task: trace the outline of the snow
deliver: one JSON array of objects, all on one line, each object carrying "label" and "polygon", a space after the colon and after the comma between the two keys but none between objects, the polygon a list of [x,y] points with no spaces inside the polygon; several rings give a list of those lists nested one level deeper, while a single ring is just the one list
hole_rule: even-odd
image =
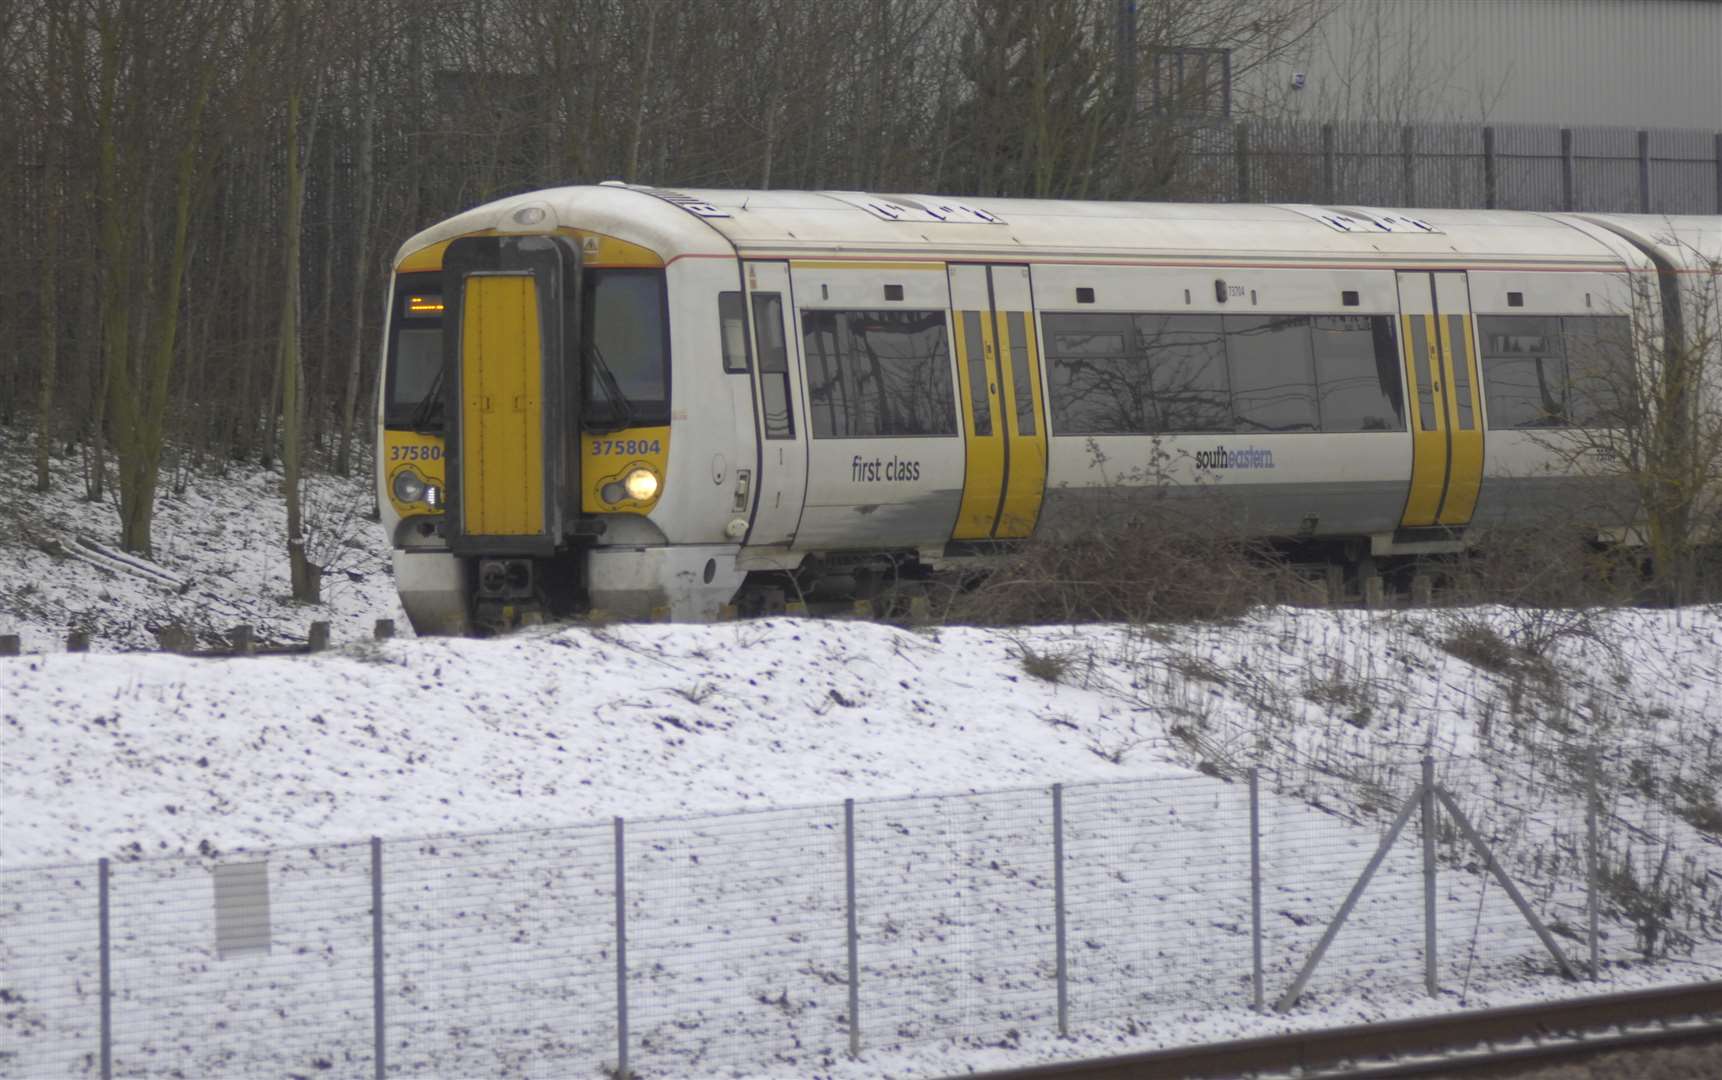
[{"label": "snow", "polygon": [[[1564,980],[1499,887],[1450,829],[1441,833],[1439,999],[1422,994],[1422,869],[1415,815],[1297,1006],[1284,1016],[1250,1011],[1249,766],[1261,767],[1266,991],[1270,1002],[1290,984],[1418,778],[1424,753],[1577,964],[1583,964],[1585,798],[1591,760],[1602,761],[1605,987],[1714,977],[1722,958],[1716,819],[1722,611],[1525,612],[1506,608],[1383,613],[1272,608],[1227,625],[1000,629],[781,619],[726,624],[545,627],[494,640],[368,640],[370,620],[398,615],[376,526],[328,525],[348,563],[320,609],[290,603],[271,472],[234,467],[226,481],[196,478],[162,506],[156,561],[191,590],[48,555],[25,536],[113,538],[112,509],[60,493],[0,523],[0,632],[21,633],[27,654],[0,664],[0,987],[26,999],[0,1013],[0,1077],[76,1066],[88,1048],[94,915],[91,861],[112,858],[120,1071],[365,1073],[370,1067],[369,836],[383,839],[392,1065],[408,1072],[531,1075],[614,1067],[613,818],[625,819],[634,1067],[651,1075],[935,1075],[1590,992]],[[239,621],[286,641],[316,617],[334,620],[336,649],[323,655],[214,659],[146,653],[155,624],[204,614],[204,637]],[[217,957],[208,868],[267,857],[274,950],[253,959]],[[847,1060],[843,800],[853,799],[861,961],[862,1060]],[[1055,1035],[1052,784],[1062,785],[1072,1037]],[[1483,628],[1536,650],[1479,667],[1445,646]],[[1642,962],[1643,903],[1660,895],[1673,912],[1659,926],[1667,957]],[[93,627],[96,653],[60,651],[71,625]],[[326,487],[325,506],[364,505],[359,483]],[[207,994],[219,992],[224,1020],[211,1031]]]}]

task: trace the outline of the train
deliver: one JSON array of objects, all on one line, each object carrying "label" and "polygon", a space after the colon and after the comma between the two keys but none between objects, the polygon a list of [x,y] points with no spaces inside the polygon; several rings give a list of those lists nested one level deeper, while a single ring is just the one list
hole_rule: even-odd
[{"label": "train", "polygon": [[[1619,374],[1679,322],[1679,279],[1722,253],[1722,218],[1323,206],[1046,201],[827,191],[678,190],[613,181],[517,194],[462,212],[407,239],[393,260],[378,398],[376,481],[401,601],[418,634],[470,634],[585,613],[625,619],[711,620],[740,612],[781,610],[801,597],[962,570],[1149,490],[1220,490],[1253,530],[1356,561],[1414,558],[1461,550],[1482,528],[1534,523],[1592,479],[1550,436],[1608,423]],[[1631,506],[1596,517],[1598,533],[1630,527]]]}]

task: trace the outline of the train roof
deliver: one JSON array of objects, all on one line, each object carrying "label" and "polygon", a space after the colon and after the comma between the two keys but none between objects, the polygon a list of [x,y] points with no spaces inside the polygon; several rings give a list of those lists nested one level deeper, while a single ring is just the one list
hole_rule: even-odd
[{"label": "train roof", "polygon": [[1670,267],[1713,274],[1722,268],[1722,216],[1674,215],[1585,215],[1578,215],[1584,220],[1601,226],[1645,249],[1651,250]]},{"label": "train roof", "polygon": [[[734,254],[761,257],[971,258],[981,260],[1205,261],[1246,259],[1270,262],[1316,261],[1387,265],[1496,262],[1520,267],[1589,265],[1603,270],[1646,264],[1634,245],[1650,245],[1684,265],[1722,256],[1722,217],[1662,217],[1642,215],[1568,215],[1499,210],[1406,210],[1351,206],[1027,200],[846,192],[667,189],[611,183],[530,192],[474,208],[424,231],[401,247],[402,255],[452,237],[489,229],[505,232],[541,231],[547,224],[571,225],[614,235],[659,251],[668,259],[693,254]],[[543,208],[551,220],[517,224],[514,215],[527,205]]]}]

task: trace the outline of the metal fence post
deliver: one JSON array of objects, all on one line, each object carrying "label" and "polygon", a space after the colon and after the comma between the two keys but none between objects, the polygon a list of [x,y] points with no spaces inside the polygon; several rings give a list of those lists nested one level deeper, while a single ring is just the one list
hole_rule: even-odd
[{"label": "metal fence post", "polygon": [[1333,123],[1324,123],[1321,128],[1322,164],[1322,175],[1323,179],[1322,200],[1324,204],[1330,204],[1337,201],[1335,130]]},{"label": "metal fence post", "polygon": [[1234,159],[1236,200],[1240,203],[1247,203],[1251,201],[1249,134],[1248,124],[1239,123],[1234,126],[1233,134],[1234,142]]},{"label": "metal fence post", "polygon": [[1716,210],[1717,214],[1722,214],[1722,131],[1714,134],[1714,151]]},{"label": "metal fence post", "polygon": [[1485,195],[1484,204],[1486,209],[1494,209],[1497,205],[1497,185],[1495,143],[1495,129],[1491,126],[1485,126],[1482,131],[1483,156]]},{"label": "metal fence post", "polygon": [[1572,212],[1575,208],[1574,171],[1574,136],[1572,128],[1563,127],[1560,131],[1561,155],[1561,181],[1562,199],[1561,208],[1565,211]]},{"label": "metal fence post", "polygon": [[1651,184],[1650,135],[1648,130],[1641,129],[1637,133],[1638,172],[1640,196],[1640,212],[1646,214],[1652,213]]},{"label": "metal fence post", "polygon": [[373,993],[374,1041],[375,1076],[380,1080],[386,1075],[383,914],[382,844],[380,838],[373,836],[370,841],[371,869]]},{"label": "metal fence post", "polygon": [[1055,912],[1056,982],[1058,1031],[1061,1036],[1068,1036],[1068,989],[1064,851],[1062,783],[1055,783],[1052,788]]},{"label": "metal fence post", "polygon": [[1416,180],[1415,128],[1406,124],[1401,131],[1401,143],[1403,198],[1402,206],[1417,206]]},{"label": "metal fence post", "polygon": [[1595,783],[1595,761],[1593,760],[1587,803],[1587,911],[1589,964],[1591,981],[1599,980],[1599,839],[1597,793]]},{"label": "metal fence post", "polygon": [[1260,838],[1259,769],[1253,767],[1248,771],[1250,810],[1251,902],[1252,908],[1252,974],[1253,1008],[1259,1012],[1264,1009],[1264,977],[1262,923],[1262,883]]},{"label": "metal fence post", "polygon": [[1436,880],[1435,841],[1436,819],[1436,801],[1433,758],[1426,755],[1422,761],[1422,806],[1425,939],[1425,968],[1426,990],[1431,997],[1438,996],[1437,975]]},{"label": "metal fence post", "polygon": [[111,965],[110,906],[110,860],[104,857],[98,860],[99,973],[100,985],[100,1065],[103,1080],[112,1080]]},{"label": "metal fence post", "polygon": [[858,932],[857,891],[854,828],[854,800],[850,798],[844,801],[846,899],[849,1031],[849,1054],[852,1059],[858,1057],[860,1049]]},{"label": "metal fence post", "polygon": [[626,940],[625,842],[624,819],[619,816],[614,819],[614,881],[616,912],[616,963],[618,1038],[618,1063],[616,1073],[618,1080],[629,1080],[628,1049],[629,1044],[628,1029]]}]

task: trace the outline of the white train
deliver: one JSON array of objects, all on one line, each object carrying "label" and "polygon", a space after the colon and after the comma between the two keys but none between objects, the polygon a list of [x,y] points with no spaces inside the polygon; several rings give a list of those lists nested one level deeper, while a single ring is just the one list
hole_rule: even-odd
[{"label": "white train", "polygon": [[395,259],[380,397],[378,483],[403,603],[419,633],[461,633],[549,613],[600,610],[631,618],[705,619],[766,604],[819,578],[928,573],[1069,520],[1069,505],[1145,485],[1221,488],[1259,532],[1376,557],[1455,550],[1478,525],[1535,519],[1575,483],[1546,443],[1549,430],[1594,422],[1606,403],[1592,363],[1655,337],[1671,313],[1655,283],[1696,267],[1696,252],[1722,252],[1722,219],[1278,206],[1041,202],[828,192],[673,191],[612,183],[523,194],[464,212],[409,239]]}]

